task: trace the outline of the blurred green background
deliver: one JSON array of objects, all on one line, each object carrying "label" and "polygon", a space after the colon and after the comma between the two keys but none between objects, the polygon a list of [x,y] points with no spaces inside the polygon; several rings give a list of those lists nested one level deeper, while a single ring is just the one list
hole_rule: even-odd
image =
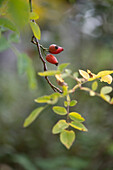
[{"label": "blurred green background", "polygon": [[[35,104],[34,99],[40,96],[51,94],[52,90],[46,82],[44,78],[37,76],[37,89],[30,89],[27,81],[26,74],[19,75],[17,69],[17,57],[10,48],[0,52],[0,170],[79,170],[113,170],[113,107],[98,97],[90,97],[87,93],[78,90],[75,94],[72,95],[72,98],[78,100],[78,104],[72,109],[80,113],[81,113],[86,120],[85,124],[89,131],[86,133],[76,131],[76,140],[69,151],[59,142],[59,137],[56,135],[52,135],[51,130],[54,124],[60,117],[53,113],[50,106],[44,111],[34,123],[27,128],[23,129],[23,123],[25,119],[30,113],[30,112],[41,104]],[[97,74],[100,70],[113,69],[113,0],[60,0],[35,0],[34,3],[33,9],[39,12],[40,17],[38,21],[42,32],[42,37],[40,43],[47,47],[51,44],[55,43],[63,47],[65,51],[58,55],[59,63],[71,63],[69,68],[77,72],[79,68],[84,70],[88,69]],[[43,70],[42,64],[39,59],[36,47],[31,42],[32,33],[29,27],[26,27],[21,33],[21,42],[18,44],[13,44],[19,51],[27,53],[32,59],[36,73]],[[52,66],[48,63],[48,69],[56,69],[56,66]],[[69,79],[67,81],[71,86],[75,83]],[[62,104],[61,100],[58,104]],[[6,32],[3,33],[7,36]],[[106,85],[104,82],[102,85]]]}]

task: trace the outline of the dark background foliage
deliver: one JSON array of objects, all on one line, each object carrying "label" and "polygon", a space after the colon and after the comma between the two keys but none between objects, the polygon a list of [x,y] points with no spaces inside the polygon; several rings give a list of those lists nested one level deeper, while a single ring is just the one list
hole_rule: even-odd
[{"label": "dark background foliage", "polygon": [[[68,150],[60,143],[57,135],[52,135],[51,130],[53,126],[59,117],[52,112],[51,107],[47,108],[32,125],[27,128],[23,129],[23,122],[32,110],[41,105],[34,103],[34,99],[42,95],[51,94],[52,90],[43,78],[37,75],[37,89],[33,90],[29,88],[26,74],[19,75],[17,69],[17,56],[9,49],[0,52],[0,170],[10,170],[14,169],[19,170],[54,170],[102,170],[113,170],[113,106],[106,103],[97,97],[90,97],[86,92],[78,91],[70,97],[74,99],[78,100],[78,104],[73,109],[84,116],[86,120],[85,124],[89,131],[85,133],[76,131],[76,140],[70,150]],[[50,44],[55,43],[64,47],[64,52],[58,55],[59,63],[71,63],[69,67],[74,71],[78,71],[78,69],[89,69],[93,72],[96,73],[102,70],[113,69],[113,0],[77,0],[47,1],[35,0],[33,8],[39,11],[40,20],[38,20],[42,33],[42,38],[40,42],[43,46],[48,47]],[[30,42],[32,35],[30,28],[26,26],[21,33],[21,42],[13,45],[20,51],[27,53],[33,61],[36,72],[43,71],[42,65],[38,56],[36,47]],[[69,79],[67,81],[71,86],[75,83]],[[48,65],[48,69],[55,69],[55,66]],[[63,100],[61,100],[58,105],[62,105]],[[55,79],[51,81],[55,83]],[[6,31],[5,34],[7,36]]]}]

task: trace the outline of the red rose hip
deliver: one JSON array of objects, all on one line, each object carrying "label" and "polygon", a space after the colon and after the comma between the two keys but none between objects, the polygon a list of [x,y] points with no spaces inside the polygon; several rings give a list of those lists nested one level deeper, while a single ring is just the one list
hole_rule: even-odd
[{"label": "red rose hip", "polygon": [[57,61],[56,57],[51,54],[47,54],[46,57],[46,59],[49,63],[54,64],[57,66],[58,66],[58,59]]},{"label": "red rose hip", "polygon": [[63,51],[64,49],[62,47],[55,45],[57,44],[53,44],[49,46],[49,52],[53,54],[57,54]]}]

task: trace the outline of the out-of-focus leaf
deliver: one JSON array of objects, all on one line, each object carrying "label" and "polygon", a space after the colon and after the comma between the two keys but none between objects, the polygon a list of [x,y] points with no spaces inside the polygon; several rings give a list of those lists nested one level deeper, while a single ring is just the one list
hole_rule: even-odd
[{"label": "out-of-focus leaf", "polygon": [[68,102],[66,101],[64,101],[64,106],[67,107],[68,106]]},{"label": "out-of-focus leaf", "polygon": [[39,27],[38,24],[37,24],[34,22],[30,22],[30,25],[32,30],[35,37],[40,40],[41,36],[41,32]]},{"label": "out-of-focus leaf", "polygon": [[29,67],[27,69],[27,74],[29,85],[30,88],[35,89],[37,88],[37,84],[35,72],[34,68],[32,64],[32,62],[30,66],[29,64]]},{"label": "out-of-focus leaf", "polygon": [[63,130],[60,135],[60,140],[63,145],[68,149],[70,149],[70,148],[72,145],[75,139],[75,134],[73,130]]},{"label": "out-of-focus leaf", "polygon": [[26,119],[25,118],[24,125],[22,126],[26,127],[30,125],[39,115],[45,108],[46,107],[40,107],[38,108],[33,111],[32,112]]},{"label": "out-of-focus leaf", "polygon": [[57,99],[61,96],[60,95],[59,93],[53,93],[52,95],[39,97],[40,98],[35,99],[35,102],[39,103],[43,103],[54,104],[59,100]]},{"label": "out-of-focus leaf", "polygon": [[30,12],[30,20],[36,20],[40,17],[39,16],[36,12]]},{"label": "out-of-focus leaf", "polygon": [[67,73],[62,73],[61,76],[63,79],[69,76],[69,74]]},{"label": "out-of-focus leaf", "polygon": [[76,100],[72,100],[70,103],[70,106],[74,106],[78,103],[77,102]]},{"label": "out-of-focus leaf", "polygon": [[71,126],[76,129],[80,130],[81,131],[88,131],[88,130],[83,124],[78,121],[72,121],[70,124],[69,122],[70,126]]},{"label": "out-of-focus leaf", "polygon": [[69,114],[70,119],[73,119],[71,120],[82,122],[86,120],[78,113],[76,112],[72,112],[70,113]]},{"label": "out-of-focus leaf", "polygon": [[78,76],[78,72],[74,72],[73,75],[74,78],[77,78]]},{"label": "out-of-focus leaf", "polygon": [[19,37],[20,39],[19,34],[15,33],[13,33],[9,35],[9,37],[8,41],[16,43],[18,43],[20,41]]},{"label": "out-of-focus leaf", "polygon": [[98,82],[96,81],[95,80],[92,84],[92,90],[95,91],[97,90],[98,86]]},{"label": "out-of-focus leaf", "polygon": [[112,76],[111,75],[108,75],[101,77],[100,81],[103,82],[107,82],[109,84],[113,83],[112,82]]},{"label": "out-of-focus leaf", "polygon": [[112,92],[112,87],[110,86],[104,86],[103,88],[102,86],[100,93],[105,95],[106,94],[110,94],[108,93]]},{"label": "out-of-focus leaf", "polygon": [[0,52],[1,52],[9,48],[10,46],[10,44],[4,36],[1,36],[0,39]]},{"label": "out-of-focus leaf", "polygon": [[61,132],[63,130],[69,127],[69,124],[64,120],[59,120],[54,126],[52,130],[53,135],[54,134],[57,134]]},{"label": "out-of-focus leaf", "polygon": [[95,96],[96,94],[94,91],[90,90],[89,93],[90,96]]},{"label": "out-of-focus leaf", "polygon": [[0,0],[0,4],[1,6],[4,0]]},{"label": "out-of-focus leaf", "polygon": [[62,63],[64,64],[60,64],[58,67],[58,71],[59,70],[62,72],[64,69],[65,68],[71,63]]},{"label": "out-of-focus leaf", "polygon": [[86,71],[82,70],[79,70],[80,75],[87,80],[89,79],[89,75]]},{"label": "out-of-focus leaf", "polygon": [[16,154],[12,154],[15,156],[12,156],[12,158],[14,162],[19,164],[23,167],[24,167],[25,170],[37,170],[37,167],[33,164],[35,163],[30,162],[32,161],[26,156],[28,155],[24,155],[20,154],[22,155]]},{"label": "out-of-focus leaf", "polygon": [[60,115],[66,115],[67,114],[67,110],[63,107],[58,106],[54,106],[53,109],[54,112]]},{"label": "out-of-focus leaf", "polygon": [[18,70],[19,74],[27,73],[28,83],[29,81],[29,87],[33,89],[35,89],[37,86],[37,84],[35,72],[32,61],[29,56],[26,55],[28,54],[22,53],[18,53],[17,51],[18,61]]},{"label": "out-of-focus leaf", "polygon": [[26,25],[29,21],[29,15],[30,11],[29,10],[29,3],[27,1],[21,0],[9,0],[8,3],[8,10],[12,18],[12,19],[16,25],[20,28],[21,28]]},{"label": "out-of-focus leaf", "polygon": [[9,29],[13,31],[17,31],[17,28],[16,27],[9,19],[5,18],[0,18],[0,26],[2,26]]},{"label": "out-of-focus leaf", "polygon": [[69,69],[65,69],[65,72],[69,75],[73,72]]},{"label": "out-of-focus leaf", "polygon": [[60,74],[60,71],[58,70],[52,70],[50,71],[38,72],[38,75],[43,76],[54,76],[56,74]]}]

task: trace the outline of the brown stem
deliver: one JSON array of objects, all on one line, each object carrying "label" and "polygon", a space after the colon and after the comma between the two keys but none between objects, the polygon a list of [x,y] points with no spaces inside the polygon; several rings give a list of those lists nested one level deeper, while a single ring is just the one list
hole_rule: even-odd
[{"label": "brown stem", "polygon": [[67,122],[69,122],[69,109],[70,101],[70,97],[68,93],[67,98]]},{"label": "brown stem", "polygon": [[[31,42],[33,42],[36,46],[37,44],[37,48],[38,50],[39,56],[42,62],[44,67],[44,71],[45,71],[49,70],[47,68],[46,62],[43,57],[41,51],[40,45],[38,39],[34,36],[33,35]],[[62,90],[61,90],[57,87],[52,84],[47,76],[45,76],[45,80],[46,79],[48,83],[55,92],[63,93],[62,92]],[[30,10],[31,13],[32,11],[32,0],[29,0]],[[32,22],[35,22],[35,20],[32,20]],[[32,39],[35,38],[35,41]]]},{"label": "brown stem", "polygon": [[[44,71],[45,71],[49,70],[47,68],[46,62],[43,57],[41,51],[40,45],[38,40],[36,37],[35,40],[37,47],[39,55],[40,58],[42,62],[44,67]],[[52,84],[47,76],[45,76],[45,80],[46,79],[48,83],[55,92],[63,93],[62,92],[62,90],[61,90],[57,87]]]}]

